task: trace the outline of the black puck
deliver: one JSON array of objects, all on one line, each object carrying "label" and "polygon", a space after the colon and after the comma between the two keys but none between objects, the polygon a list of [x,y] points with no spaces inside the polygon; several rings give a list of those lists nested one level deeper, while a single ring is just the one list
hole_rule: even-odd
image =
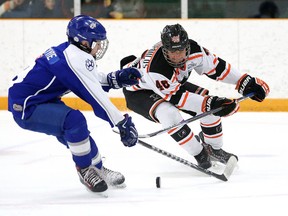
[{"label": "black puck", "polygon": [[161,187],[161,178],[160,177],[156,177],[156,187],[159,188]]}]

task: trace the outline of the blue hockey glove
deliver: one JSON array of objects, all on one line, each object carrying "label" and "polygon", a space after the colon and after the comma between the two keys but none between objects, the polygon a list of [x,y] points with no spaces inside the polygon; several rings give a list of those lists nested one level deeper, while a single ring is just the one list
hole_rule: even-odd
[{"label": "blue hockey glove", "polygon": [[138,133],[133,122],[132,121],[131,117],[127,114],[125,114],[124,117],[125,117],[124,120],[120,121],[116,126],[117,126],[120,132],[121,140],[124,145],[128,147],[132,147],[132,146],[136,145],[136,144],[138,140]]},{"label": "blue hockey glove", "polygon": [[123,87],[127,87],[138,84],[141,77],[141,74],[138,69],[134,68],[124,68],[126,69],[119,70],[115,72],[112,72],[107,75],[107,80],[110,87],[114,89],[118,89]]},{"label": "blue hockey glove", "polygon": [[213,115],[223,117],[231,115],[238,111],[239,107],[239,105],[234,98],[233,100],[224,97],[210,96],[206,96],[203,102],[202,109],[203,112],[207,112],[211,110],[216,109],[220,107],[223,107],[223,109],[213,114]]},{"label": "blue hockey glove", "polygon": [[249,75],[246,74],[242,76],[237,83],[236,89],[237,89],[240,94],[244,95],[248,95],[248,94],[253,92],[254,94],[254,96],[250,98],[256,101],[261,102],[262,102],[269,93],[270,91],[268,84],[266,83],[262,80],[258,78],[252,77]]}]

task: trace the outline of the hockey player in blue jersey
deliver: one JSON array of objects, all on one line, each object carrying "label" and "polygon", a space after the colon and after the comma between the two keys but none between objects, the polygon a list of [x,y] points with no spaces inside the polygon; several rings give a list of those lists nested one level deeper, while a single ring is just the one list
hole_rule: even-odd
[{"label": "hockey player in blue jersey", "polygon": [[15,77],[11,86],[8,92],[8,110],[12,112],[14,120],[21,128],[54,136],[63,144],[69,148],[72,154],[80,180],[89,189],[94,192],[102,192],[107,190],[108,186],[119,186],[123,184],[125,179],[121,173],[110,170],[103,166],[100,153],[94,140],[89,134],[87,123],[84,116],[79,110],[75,110],[64,104],[61,100],[61,96],[67,93],[72,92],[79,97],[91,105],[96,116],[110,123],[111,127],[117,126],[120,132],[121,140],[125,146],[131,147],[137,143],[138,138],[138,134],[134,124],[131,118],[128,114],[122,115],[120,111],[112,104],[105,92],[112,88],[116,89],[137,84],[141,76],[138,70],[133,68],[129,68],[113,72],[107,74],[98,72],[96,66],[96,61],[103,57],[108,47],[108,40],[106,37],[106,31],[103,25],[93,18],[85,15],[80,15],[71,19],[67,27],[67,31],[68,41],[48,49],[40,57],[35,60],[34,64],[25,69],[22,74]]}]

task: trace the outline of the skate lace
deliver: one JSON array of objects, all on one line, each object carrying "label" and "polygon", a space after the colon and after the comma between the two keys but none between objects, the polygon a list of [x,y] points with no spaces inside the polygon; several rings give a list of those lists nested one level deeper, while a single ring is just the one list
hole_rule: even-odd
[{"label": "skate lace", "polygon": [[84,176],[84,180],[88,183],[93,186],[97,185],[102,179],[101,178],[93,167],[90,167],[90,168],[84,171],[85,172],[86,172]]},{"label": "skate lace", "polygon": [[227,161],[231,156],[232,155],[228,153],[221,149],[217,150],[213,149],[210,145],[209,148],[210,151],[212,156],[219,159],[220,160],[222,160]]}]

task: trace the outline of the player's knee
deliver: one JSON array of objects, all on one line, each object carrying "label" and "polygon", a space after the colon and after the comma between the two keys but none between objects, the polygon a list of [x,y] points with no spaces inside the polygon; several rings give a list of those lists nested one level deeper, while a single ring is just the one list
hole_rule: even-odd
[{"label": "player's knee", "polygon": [[174,125],[182,121],[183,119],[183,118],[176,107],[171,104],[167,102],[163,102],[156,108],[155,113],[155,117],[157,118],[164,128]]},{"label": "player's knee", "polygon": [[79,142],[86,139],[89,135],[89,131],[88,131],[86,118],[84,116],[80,111],[76,110],[71,110],[66,117],[64,124],[64,131],[65,137],[68,142]]}]

